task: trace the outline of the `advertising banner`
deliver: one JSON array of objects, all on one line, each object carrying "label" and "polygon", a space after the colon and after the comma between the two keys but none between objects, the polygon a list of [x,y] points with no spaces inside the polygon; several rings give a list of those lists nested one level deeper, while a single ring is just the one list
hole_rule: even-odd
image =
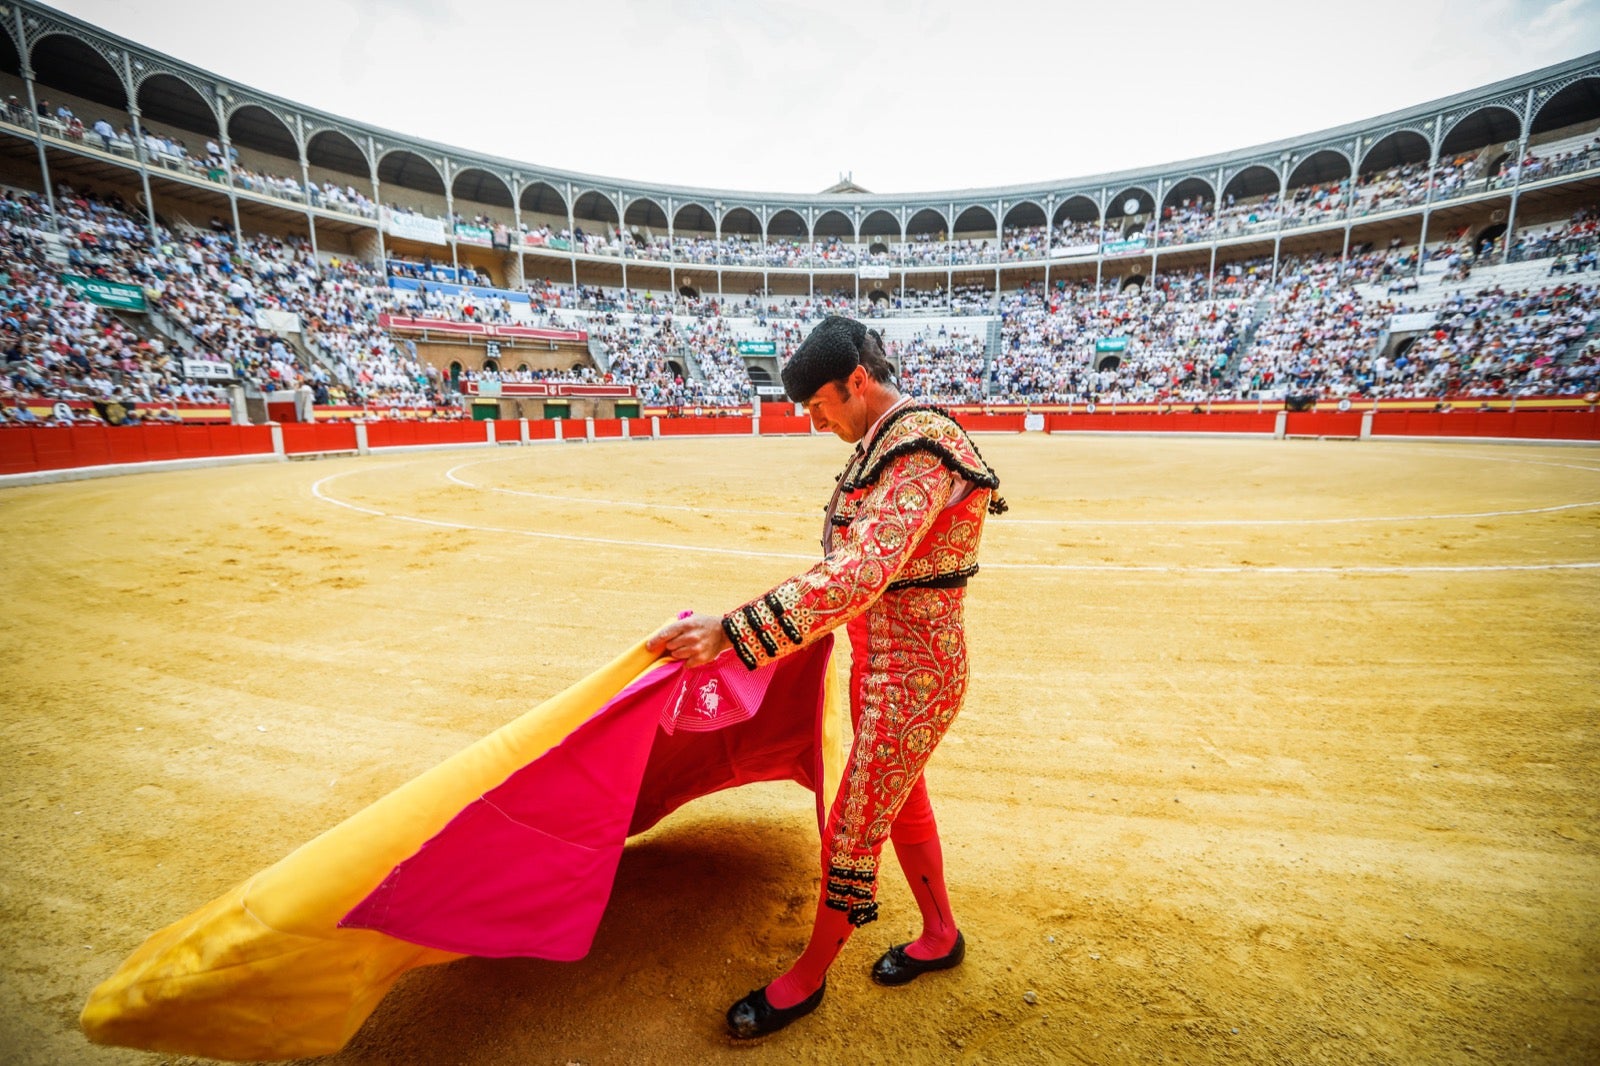
[{"label": "advertising banner", "polygon": [[98,306],[119,310],[144,312],[146,308],[143,292],[138,286],[106,281],[72,274],[60,274],[60,282]]},{"label": "advertising banner", "polygon": [[399,213],[386,208],[383,212],[384,230],[395,237],[442,245],[446,243],[445,230],[443,220],[417,214]]},{"label": "advertising banner", "polygon": [[1124,352],[1128,346],[1128,337],[1107,337],[1096,340],[1095,348],[1096,354]]},{"label": "advertising banner", "polygon": [[458,239],[465,240],[487,244],[491,243],[493,236],[492,230],[487,227],[465,224],[459,224],[454,227],[454,233]]},{"label": "advertising banner", "polygon": [[1142,253],[1146,247],[1146,240],[1142,237],[1136,237],[1126,240],[1106,242],[1102,245],[1103,254],[1109,257]]},{"label": "advertising banner", "polygon": [[739,341],[737,345],[738,353],[742,355],[763,356],[776,356],[776,343],[771,341]]},{"label": "advertising banner", "polygon": [[891,274],[888,266],[876,265],[864,265],[859,268],[858,274],[862,279],[879,280],[887,280]]},{"label": "advertising banner", "polygon": [[235,376],[233,369],[229,364],[215,361],[190,358],[183,358],[182,363],[182,372],[186,378],[214,381],[232,380]]},{"label": "advertising banner", "polygon": [[1056,257],[1063,257],[1068,258],[1075,257],[1094,256],[1099,250],[1100,246],[1096,244],[1083,244],[1058,247],[1053,250],[1052,255]]}]

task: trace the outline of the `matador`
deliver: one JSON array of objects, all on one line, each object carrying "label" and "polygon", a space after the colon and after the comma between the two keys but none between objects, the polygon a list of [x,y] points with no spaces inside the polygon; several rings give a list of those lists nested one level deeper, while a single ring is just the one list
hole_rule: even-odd
[{"label": "matador", "polygon": [[668,625],[652,637],[651,646],[696,666],[730,650],[752,671],[845,626],[851,648],[850,701],[854,738],[844,777],[823,826],[822,887],[809,944],[789,971],[735,1003],[727,1013],[729,1031],[739,1039],[779,1030],[821,1005],[829,967],[854,929],[875,919],[879,854],[889,839],[921,912],[921,937],[890,948],[871,969],[876,982],[894,986],[961,963],[966,947],[947,898],[941,847],[922,769],[961,707],[968,679],[963,607],[966,583],[978,570],[978,551],[986,515],[1004,512],[996,476],[963,429],[946,411],[901,397],[879,335],[855,320],[831,315],[813,330],[781,371],[786,394],[806,410],[814,427],[856,445],[826,509],[822,561],[723,616],[696,614]]}]

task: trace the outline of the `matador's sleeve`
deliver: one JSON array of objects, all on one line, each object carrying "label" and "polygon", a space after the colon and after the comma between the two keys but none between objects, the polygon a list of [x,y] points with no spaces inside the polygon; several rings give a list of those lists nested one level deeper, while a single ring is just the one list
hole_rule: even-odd
[{"label": "matador's sleeve", "polygon": [[867,610],[885,591],[953,493],[956,479],[935,454],[919,450],[896,458],[884,469],[861,503],[855,520],[835,538],[835,549],[815,566],[724,616],[721,625],[743,663],[751,670],[807,645]]}]

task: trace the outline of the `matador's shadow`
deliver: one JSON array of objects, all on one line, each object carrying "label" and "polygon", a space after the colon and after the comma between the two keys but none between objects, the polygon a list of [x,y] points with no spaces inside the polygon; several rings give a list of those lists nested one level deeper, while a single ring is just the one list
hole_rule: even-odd
[{"label": "matador's shadow", "polygon": [[347,1047],[336,1055],[305,1061],[325,1064],[476,1063],[519,1061],[695,1061],[728,1045],[720,1015],[728,1003],[771,978],[803,948],[816,889],[818,843],[805,793],[795,792],[795,815],[760,822],[682,813],[629,845],[622,858],[610,901],[589,956],[573,964],[526,959],[469,959],[413,971],[394,988]]}]

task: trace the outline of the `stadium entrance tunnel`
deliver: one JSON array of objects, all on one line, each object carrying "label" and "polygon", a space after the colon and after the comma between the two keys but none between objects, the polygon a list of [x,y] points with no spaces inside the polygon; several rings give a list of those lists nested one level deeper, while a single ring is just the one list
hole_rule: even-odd
[{"label": "stadium entrance tunnel", "polygon": [[1128,276],[1119,287],[1119,291],[1125,292],[1131,288],[1142,291],[1146,279],[1144,275],[1135,273]]},{"label": "stadium entrance tunnel", "polygon": [[886,255],[889,251],[888,245],[880,241],[875,241],[870,244],[868,251],[869,255]]},{"label": "stadium entrance tunnel", "polygon": [[1120,368],[1121,358],[1118,354],[1104,354],[1096,361],[1095,368],[1096,371],[1112,371]]},{"label": "stadium entrance tunnel", "polygon": [[874,304],[887,304],[891,301],[888,293],[881,289],[873,289],[869,294],[869,300]]},{"label": "stadium entrance tunnel", "polygon": [[697,288],[690,284],[683,284],[678,287],[678,294],[689,299],[699,299],[700,293]]},{"label": "stadium entrance tunnel", "polygon": [[1475,256],[1480,256],[1491,250],[1495,243],[1504,237],[1508,226],[1503,222],[1498,222],[1487,227],[1476,235],[1473,247]]},{"label": "stadium entrance tunnel", "polygon": [[666,360],[666,365],[669,370],[676,378],[685,379],[687,376],[682,365],[676,360]]}]

